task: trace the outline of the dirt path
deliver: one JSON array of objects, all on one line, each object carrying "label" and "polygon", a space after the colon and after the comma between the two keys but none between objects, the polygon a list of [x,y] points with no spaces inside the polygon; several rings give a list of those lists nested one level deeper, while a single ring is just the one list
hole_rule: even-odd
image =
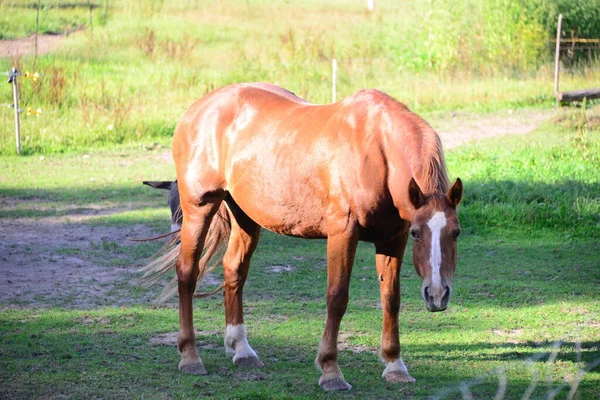
[{"label": "dirt path", "polygon": [[[0,40],[0,58],[9,58],[18,57],[35,53],[35,35],[31,36],[26,38],[10,40]],[[38,55],[48,54],[54,51],[59,47],[64,36],[60,35],[54,35],[47,34],[43,35],[38,35],[37,51]]]},{"label": "dirt path", "polygon": [[442,140],[445,149],[449,149],[454,148],[466,143],[504,135],[519,135],[526,134],[534,130],[543,122],[551,119],[557,111],[553,110],[530,110],[504,111],[499,113],[482,116],[473,114],[461,113],[455,113],[430,120],[431,125],[437,130]]},{"label": "dirt path", "polygon": [[11,308],[30,307],[43,307],[94,308],[104,306],[113,306],[131,303],[131,297],[127,287],[138,285],[139,274],[137,271],[143,260],[136,265],[128,262],[119,262],[123,254],[113,254],[114,245],[125,246],[136,246],[128,238],[150,237],[152,233],[144,224],[137,224],[126,228],[118,227],[89,225],[89,220],[97,215],[120,210],[100,210],[88,215],[74,214],[58,217],[3,219],[0,234],[0,302]]}]

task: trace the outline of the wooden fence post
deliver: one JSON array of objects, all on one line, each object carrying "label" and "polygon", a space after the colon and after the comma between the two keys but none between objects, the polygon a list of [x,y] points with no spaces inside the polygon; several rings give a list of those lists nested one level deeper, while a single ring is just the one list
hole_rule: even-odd
[{"label": "wooden fence post", "polygon": [[555,60],[554,83],[554,92],[558,99],[559,87],[559,76],[560,52],[561,38],[562,18],[562,14],[559,14],[557,28],[556,44],[555,55]]},{"label": "wooden fence post", "polygon": [[34,62],[34,66],[36,65],[38,53],[38,45],[39,25],[40,1],[42,0],[38,0],[36,10],[36,26],[35,41]]},{"label": "wooden fence post", "polygon": [[13,99],[14,103],[13,104],[15,112],[16,143],[17,153],[19,156],[21,153],[20,127],[19,111],[18,100],[18,89],[17,78],[19,73],[16,67],[13,67],[11,71],[10,71],[8,83],[12,83],[13,91]]}]

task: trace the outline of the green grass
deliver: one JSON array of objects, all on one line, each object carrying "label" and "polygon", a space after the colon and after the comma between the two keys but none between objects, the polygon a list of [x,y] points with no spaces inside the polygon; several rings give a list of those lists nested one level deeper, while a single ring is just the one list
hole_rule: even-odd
[{"label": "green grass", "polygon": [[[511,108],[543,107],[553,104],[553,70],[547,52],[535,47],[546,40],[536,28],[530,30],[519,15],[524,15],[516,1],[511,13],[505,12],[505,2],[497,0],[444,2],[437,5],[433,14],[426,3],[378,2],[378,12],[368,15],[362,2],[324,2],[308,0],[296,2],[244,1],[194,2],[110,1],[107,24],[96,23],[104,14],[102,6],[93,10],[92,27],[64,38],[62,46],[53,54],[0,60],[0,71],[7,71],[14,65],[22,71],[40,72],[42,78],[39,82],[21,79],[21,106],[43,109],[42,116],[22,115],[23,154],[49,154],[113,147],[123,144],[147,146],[154,142],[165,144],[171,136],[177,120],[189,104],[212,89],[236,82],[264,81],[280,84],[315,104],[331,101],[331,58],[338,59],[338,100],[368,86],[384,90],[420,113],[434,113],[463,110],[480,112]],[[561,90],[580,89],[600,80],[596,62],[587,67],[565,69],[561,77]],[[9,109],[0,110],[0,156],[15,153],[13,115]],[[74,9],[47,9],[48,18],[65,18],[76,24],[80,23]],[[2,2],[2,16],[33,15],[35,9],[12,6]],[[0,31],[11,37],[21,35],[12,24],[0,24]],[[12,102],[12,94],[7,84],[0,94],[0,105]],[[512,27],[510,32],[498,31],[505,23]]]},{"label": "green grass", "polygon": [[[340,364],[353,390],[346,394],[323,394],[317,384],[318,375],[313,363],[325,319],[325,243],[278,236],[265,231],[257,250],[245,292],[246,321],[250,342],[267,366],[255,371],[236,369],[222,349],[223,313],[220,296],[194,302],[199,351],[211,375],[204,377],[184,376],[177,371],[178,354],[174,346],[152,346],[148,340],[155,335],[177,331],[178,319],[175,301],[159,306],[144,304],[149,292],[126,281],[111,290],[104,301],[92,309],[72,310],[68,299],[48,304],[49,308],[33,308],[26,303],[5,303],[0,310],[0,382],[0,398],[38,398],[60,395],[71,398],[229,398],[252,399],[281,398],[461,398],[466,386],[475,398],[493,398],[501,381],[506,379],[506,399],[519,399],[531,388],[533,398],[547,398],[549,391],[558,390],[558,398],[566,398],[576,373],[588,366],[575,398],[598,398],[600,383],[600,303],[598,299],[600,231],[598,227],[599,179],[596,171],[600,142],[597,130],[584,131],[583,138],[569,127],[548,126],[524,137],[504,137],[452,150],[447,156],[451,176],[460,176],[465,184],[465,196],[459,212],[464,231],[459,244],[459,265],[454,279],[452,305],[445,313],[426,313],[420,294],[420,279],[413,270],[410,248],[405,256],[402,283],[401,341],[404,359],[417,383],[397,386],[383,382],[378,357],[381,317],[372,245],[360,244],[355,263],[349,308],[342,325]],[[140,222],[161,233],[169,225],[164,193],[138,185],[141,178],[162,179],[173,172],[171,164],[155,151],[132,148],[92,154],[88,159],[75,154],[0,159],[1,199],[24,203],[1,210],[4,221],[48,217],[81,213],[79,208],[67,211],[71,204],[85,209],[87,204],[100,204],[115,212],[98,215],[84,223],[91,227],[123,227]],[[89,255],[109,269],[132,263],[138,266],[158,248],[146,243],[133,251],[129,245],[108,239],[90,248]],[[272,272],[274,265],[290,266],[292,271]],[[74,252],[72,247],[59,250],[67,256]]]},{"label": "green grass", "polygon": [[[249,340],[267,366],[255,371],[236,369],[222,349],[224,317],[220,296],[194,302],[199,349],[210,375],[201,378],[179,374],[176,347],[150,345],[150,337],[178,330],[178,317],[175,300],[163,305],[147,304],[162,288],[143,288],[135,281],[135,270],[161,246],[155,242],[132,245],[113,235],[140,225],[157,234],[167,231],[169,218],[165,192],[142,186],[140,181],[173,179],[174,171],[168,148],[176,121],[189,104],[209,90],[233,82],[257,80],[275,82],[318,104],[330,100],[330,60],[339,59],[338,99],[367,86],[382,89],[428,117],[459,111],[479,113],[518,108],[545,108],[553,103],[552,70],[544,56],[530,65],[526,60],[539,31],[526,29],[515,4],[502,16],[492,6],[489,15],[480,16],[483,9],[503,2],[446,2],[429,15],[427,3],[378,2],[379,11],[369,16],[360,2],[183,1],[111,1],[104,21],[103,2],[92,13],[92,26],[83,0],[71,8],[47,8],[41,13],[42,31],[64,31],[87,24],[87,29],[70,35],[55,54],[0,61],[0,72],[16,64],[21,71],[37,71],[43,76],[39,83],[21,79],[21,105],[44,109],[41,117],[22,115],[23,158],[14,156],[13,112],[0,109],[0,223],[44,227],[53,224],[88,233],[104,229],[112,234],[90,242],[83,253],[76,242],[57,248],[44,244],[49,259],[37,259],[40,250],[25,241],[5,237],[7,255],[0,255],[0,264],[12,262],[14,253],[31,257],[32,268],[40,262],[60,265],[61,257],[82,257],[105,271],[127,271],[116,284],[101,283],[93,287],[104,295],[83,309],[77,305],[82,293],[48,294],[0,302],[0,398],[291,398],[440,398],[461,399],[469,390],[475,398],[494,398],[503,379],[506,383],[505,399],[520,399],[531,389],[531,398],[548,398],[552,390],[565,399],[579,371],[585,371],[574,399],[600,398],[600,268],[600,146],[598,109],[566,111],[534,133],[519,137],[503,137],[455,149],[446,154],[451,177],[461,176],[466,192],[459,212],[463,229],[451,305],[446,313],[427,314],[419,292],[421,281],[414,271],[409,247],[402,272],[401,340],[404,359],[417,382],[409,385],[389,385],[380,378],[383,367],[378,358],[381,318],[372,245],[360,244],[354,267],[349,308],[342,325],[340,365],[354,390],[343,394],[322,394],[313,362],[325,320],[326,244],[263,233],[246,288],[245,303]],[[25,1],[0,1],[0,37],[22,37],[31,33],[36,11]],[[561,78],[562,90],[585,88],[600,80],[597,65],[565,71]],[[520,38],[496,36],[494,28],[507,25]],[[0,93],[0,105],[12,101],[8,84]],[[291,271],[273,272],[272,266],[286,266]]]},{"label": "green grass", "polygon": [[95,2],[89,2],[85,0],[66,1],[60,0],[48,0],[40,1],[39,15],[37,11],[38,0],[0,0],[0,7],[0,40],[17,39],[36,34],[36,17],[38,21],[38,34],[63,34],[89,26],[94,24],[94,17],[96,17],[96,23],[104,22],[104,15],[103,10],[90,13],[90,3],[93,11],[97,9],[99,5]]},{"label": "green grass", "polygon": [[597,238],[600,231],[600,182],[595,171],[600,162],[599,131],[594,130],[581,136],[559,128],[558,132],[563,132],[559,140],[549,140],[548,133],[557,130],[548,126],[537,134],[502,140],[501,145],[494,147],[484,144],[465,147],[456,151],[450,161],[451,170],[460,171],[469,185],[466,191],[463,222],[464,226],[477,226],[477,230],[488,229],[493,231],[518,229],[523,232],[555,231],[559,230],[568,236]]}]

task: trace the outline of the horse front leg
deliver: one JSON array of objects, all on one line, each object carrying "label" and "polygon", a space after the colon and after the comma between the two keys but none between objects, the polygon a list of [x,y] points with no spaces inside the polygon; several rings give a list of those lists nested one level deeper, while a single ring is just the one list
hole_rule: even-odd
[{"label": "horse front leg", "polygon": [[388,382],[414,382],[400,356],[400,350],[398,316],[400,308],[400,273],[402,260],[408,237],[407,232],[389,242],[381,244],[376,244],[376,265],[380,286],[380,292],[383,316],[383,324],[380,353],[382,359],[386,365],[382,375]]},{"label": "horse front leg", "polygon": [[327,319],[316,361],[317,366],[323,371],[319,381],[320,386],[326,391],[351,389],[351,385],[346,382],[338,364],[338,358],[337,343],[340,324],[347,307],[349,296],[349,285],[352,267],[358,240],[358,229],[351,229],[332,235],[331,230],[327,240],[327,257],[328,267],[327,290]]}]

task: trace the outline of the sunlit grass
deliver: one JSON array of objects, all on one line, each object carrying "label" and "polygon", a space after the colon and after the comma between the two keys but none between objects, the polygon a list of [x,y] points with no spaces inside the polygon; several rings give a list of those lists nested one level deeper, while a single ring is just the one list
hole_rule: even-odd
[{"label": "sunlit grass", "polygon": [[[426,38],[415,37],[415,29],[420,33],[427,6],[383,1],[375,15],[368,14],[360,2],[238,2],[232,1],[175,3],[141,2],[111,2],[108,23],[68,36],[55,54],[14,60],[20,71],[36,70],[43,78],[35,83],[21,78],[21,106],[44,110],[40,117],[22,115],[23,154],[58,153],[136,144],[167,143],[181,114],[192,102],[211,90],[234,82],[265,81],[281,85],[314,103],[331,102],[331,59],[338,59],[338,100],[363,88],[375,87],[393,95],[417,112],[426,114],[453,111],[487,112],[503,109],[553,106],[553,68],[544,56],[535,67],[511,68],[489,61],[476,60],[477,53],[472,53],[457,67],[442,69],[426,64],[416,66],[408,50],[423,49]],[[562,72],[561,91],[586,88],[600,82],[599,69],[595,65]],[[10,109],[0,109],[0,155],[15,154],[13,119]],[[13,100],[8,86],[0,94],[0,104],[8,104]],[[0,70],[9,70],[14,61],[3,58],[0,62]],[[100,18],[104,11],[95,8],[93,18]],[[475,68],[476,63],[484,63],[488,68]]]},{"label": "sunlit grass", "polygon": [[[466,192],[460,211],[463,234],[459,241],[459,259],[450,307],[445,313],[426,313],[420,293],[421,280],[413,269],[410,247],[405,254],[402,281],[401,339],[403,358],[417,383],[398,386],[381,381],[382,366],[377,355],[380,340],[381,310],[372,244],[360,243],[355,261],[348,311],[342,323],[340,365],[354,389],[344,397],[364,399],[394,397],[461,399],[466,384],[475,397],[494,398],[502,381],[506,381],[505,399],[520,399],[530,389],[534,398],[545,398],[555,389],[565,399],[581,370],[586,368],[577,392],[581,399],[599,397],[600,377],[598,370],[600,307],[595,284],[599,266],[597,205],[600,192],[596,171],[598,134],[590,129],[580,141],[567,115],[559,128],[548,126],[524,137],[502,137],[446,152],[451,176],[463,177]],[[326,314],[324,295],[326,283],[325,242],[290,238],[264,232],[254,257],[244,296],[249,340],[267,366],[256,371],[236,370],[222,348],[223,308],[220,295],[194,303],[199,351],[211,375],[204,377],[184,376],[177,371],[178,354],[174,346],[151,346],[150,337],[178,330],[178,317],[175,298],[162,306],[145,302],[162,287],[141,288],[131,275],[89,310],[70,310],[73,298],[55,299],[48,309],[33,309],[26,301],[2,304],[0,323],[0,356],[5,366],[0,372],[2,397],[38,398],[61,393],[75,398],[106,397],[170,397],[253,398],[329,398],[319,388],[313,363]],[[20,158],[8,157],[0,164],[1,196],[15,206],[3,208],[1,218],[14,220],[36,218],[39,224],[62,215],[72,207],[90,207],[95,203],[108,212],[81,221],[93,228],[144,224],[158,234],[169,227],[165,193],[142,186],[140,179],[168,179],[173,165],[162,155],[169,152],[131,148],[83,155],[71,154]],[[130,245],[109,237],[91,245],[88,255],[104,268],[141,265],[161,244]],[[73,255],[73,247],[65,247],[60,254]],[[283,265],[290,270],[277,272],[272,267]]]}]

